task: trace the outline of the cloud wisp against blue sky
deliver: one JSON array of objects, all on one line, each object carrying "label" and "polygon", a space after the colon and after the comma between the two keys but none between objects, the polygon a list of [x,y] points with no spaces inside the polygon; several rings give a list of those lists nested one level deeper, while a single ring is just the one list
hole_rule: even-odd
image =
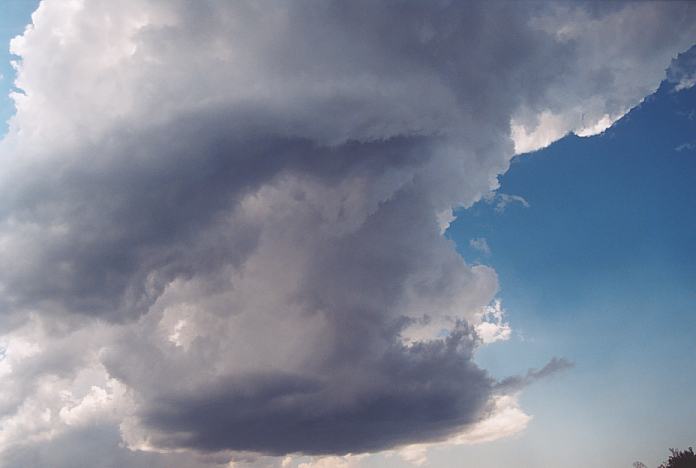
[{"label": "cloud wisp against blue sky", "polygon": [[[624,399],[618,415],[592,427],[585,416],[610,403],[636,369],[635,359],[657,379],[665,358],[688,367],[682,357],[694,349],[676,332],[670,348],[645,356],[673,319],[690,329],[692,226],[687,214],[694,200],[686,181],[694,168],[688,145],[693,131],[693,53],[677,56],[696,43],[696,5],[689,3],[577,3],[245,2],[169,0],[45,0],[7,4],[16,74],[3,110],[10,117],[0,150],[0,466],[108,467],[284,466],[506,466],[511,456],[524,466],[557,466],[561,452],[541,449],[545,439],[568,434],[586,451],[593,439],[575,435],[637,419],[629,404],[646,404],[651,383]],[[570,414],[578,418],[565,433],[551,430]],[[668,319],[649,304],[670,309]],[[672,403],[685,401],[675,386]],[[602,391],[587,390],[603,379]],[[664,146],[669,156],[654,160]],[[600,445],[596,457],[609,457]],[[637,351],[635,337],[647,344]]]}]

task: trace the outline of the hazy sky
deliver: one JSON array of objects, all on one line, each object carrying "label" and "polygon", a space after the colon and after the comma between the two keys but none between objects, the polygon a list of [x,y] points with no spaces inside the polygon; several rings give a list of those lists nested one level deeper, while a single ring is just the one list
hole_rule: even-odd
[{"label": "hazy sky", "polygon": [[0,4],[0,33],[3,43],[0,117],[7,120],[0,152],[0,467],[175,467],[249,466],[298,467],[629,467],[636,459],[655,467],[671,448],[695,443],[696,329],[696,187],[696,3],[363,2],[171,0],[9,0]]}]

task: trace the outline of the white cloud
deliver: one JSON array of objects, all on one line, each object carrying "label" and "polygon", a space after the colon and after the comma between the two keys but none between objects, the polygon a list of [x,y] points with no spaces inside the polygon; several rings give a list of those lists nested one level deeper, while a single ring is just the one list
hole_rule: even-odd
[{"label": "white cloud", "polygon": [[679,152],[686,151],[692,151],[696,150],[696,143],[685,143],[678,145],[675,149],[675,151]]},{"label": "white cloud", "polygon": [[344,456],[317,457],[307,462],[298,463],[297,468],[353,468],[361,466],[359,461],[366,456],[364,455],[348,455]]},{"label": "white cloud", "polygon": [[548,146],[555,141],[563,137],[569,132],[568,125],[563,116],[554,114],[548,110],[544,110],[536,117],[537,121],[533,126],[526,125],[517,121],[513,118],[511,121],[511,136],[514,142],[514,149],[516,154],[532,152]]},{"label": "white cloud", "polygon": [[476,238],[470,239],[469,243],[470,247],[486,255],[491,255],[491,250],[486,239],[482,237],[480,238]]},{"label": "white cloud", "polygon": [[444,234],[447,229],[448,229],[450,225],[456,218],[452,209],[443,210],[437,213],[436,218],[437,216],[437,222],[440,229],[440,233]]},{"label": "white cloud", "polygon": [[498,341],[504,341],[509,339],[512,331],[510,325],[505,321],[505,311],[500,300],[496,299],[489,305],[485,306],[475,320],[475,329],[478,335],[484,344],[488,344]]},{"label": "white cloud", "polygon": [[516,203],[520,205],[525,208],[529,208],[530,206],[529,202],[523,197],[518,195],[512,195],[498,192],[494,194],[492,192],[488,199],[489,203],[495,203],[495,211],[498,213],[503,213],[508,206]]},{"label": "white cloud", "polygon": [[676,84],[675,89],[677,91],[679,91],[689,89],[695,85],[696,85],[696,74],[693,75],[684,77]]}]

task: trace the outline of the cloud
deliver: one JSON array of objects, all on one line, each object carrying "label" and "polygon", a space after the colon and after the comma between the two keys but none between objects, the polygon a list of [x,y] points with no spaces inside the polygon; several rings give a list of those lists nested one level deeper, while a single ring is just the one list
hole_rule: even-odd
[{"label": "cloud", "polygon": [[469,241],[469,245],[474,249],[486,255],[490,255],[491,251],[486,239],[484,238],[474,238]]},{"label": "cloud", "polygon": [[472,445],[485,443],[512,436],[526,429],[532,417],[526,414],[519,406],[518,395],[514,394],[509,395],[504,394],[493,397],[489,406],[488,416],[465,430],[446,440],[434,443],[415,444],[404,446],[388,454],[398,456],[413,465],[420,466],[427,466],[429,450],[447,445]]},{"label": "cloud", "polygon": [[667,71],[667,79],[673,86],[674,91],[680,91],[688,89],[692,87],[696,84],[696,45],[688,50],[680,54],[675,58],[672,61]]},{"label": "cloud", "polygon": [[530,206],[529,202],[521,196],[517,195],[512,195],[498,192],[489,196],[490,203],[495,203],[495,211],[498,213],[503,213],[508,205],[518,203],[525,208],[529,208]]},{"label": "cloud", "polygon": [[572,368],[574,364],[566,359],[554,357],[545,366],[540,369],[531,369],[523,376],[515,376],[504,379],[496,385],[498,389],[507,393],[518,391],[527,386],[539,380],[553,375],[565,370]]},{"label": "cloud", "polygon": [[683,143],[675,147],[675,151],[679,152],[686,151],[692,151],[696,150],[696,143]]},{"label": "cloud", "polygon": [[317,458],[310,461],[301,463],[297,465],[297,468],[351,468],[360,466],[360,461],[363,456],[353,456],[349,455],[341,457],[334,456]]},{"label": "cloud", "polygon": [[[590,136],[602,132],[644,98],[655,91],[664,76],[664,71],[676,54],[693,46],[694,34],[690,26],[682,30],[677,24],[683,21],[681,15],[692,15],[692,6],[679,2],[669,8],[647,3],[606,4],[602,5],[585,2],[555,4],[533,20],[532,24],[550,34],[560,43],[570,47],[565,53],[573,62],[540,65],[544,72],[535,71],[537,80],[546,73],[562,73],[563,80],[549,80],[547,87],[521,105],[513,115],[511,127],[516,152],[523,153],[540,149],[572,131],[579,136]],[[649,29],[656,24],[676,25],[669,33]],[[626,32],[619,37],[615,33],[620,30]],[[675,43],[680,44],[675,51]]]},{"label": "cloud", "polygon": [[482,308],[480,313],[475,320],[475,330],[480,340],[485,344],[507,340],[511,337],[512,330],[509,323],[505,322],[505,311],[500,300],[496,299],[489,305]]},{"label": "cloud", "polygon": [[190,466],[264,459],[271,465],[286,453],[335,456],[466,438],[488,441],[524,428],[523,412],[516,407],[511,424],[494,425],[503,388],[516,388],[537,375],[499,383],[473,362],[478,346],[510,336],[496,297],[499,280],[491,267],[466,264],[440,230],[453,208],[470,206],[493,192],[519,146],[514,128],[546,134],[545,112],[556,122],[544,144],[578,127],[576,116],[582,111],[587,127],[627,111],[658,85],[671,58],[693,41],[696,21],[676,21],[696,15],[693,4],[546,5],[479,3],[272,2],[44,0],[32,17],[33,25],[11,43],[17,70],[16,113],[0,149],[0,343],[6,351],[0,365],[1,466],[72,466],[66,460],[84,460],[87,466]]}]

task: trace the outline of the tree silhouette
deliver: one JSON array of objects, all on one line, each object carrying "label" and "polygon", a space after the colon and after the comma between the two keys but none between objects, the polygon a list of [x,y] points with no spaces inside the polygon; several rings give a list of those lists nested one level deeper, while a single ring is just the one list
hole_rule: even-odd
[{"label": "tree silhouette", "polygon": [[674,449],[670,449],[671,455],[666,463],[659,466],[659,468],[696,468],[696,455],[694,452],[692,446],[687,449],[682,451]]}]

